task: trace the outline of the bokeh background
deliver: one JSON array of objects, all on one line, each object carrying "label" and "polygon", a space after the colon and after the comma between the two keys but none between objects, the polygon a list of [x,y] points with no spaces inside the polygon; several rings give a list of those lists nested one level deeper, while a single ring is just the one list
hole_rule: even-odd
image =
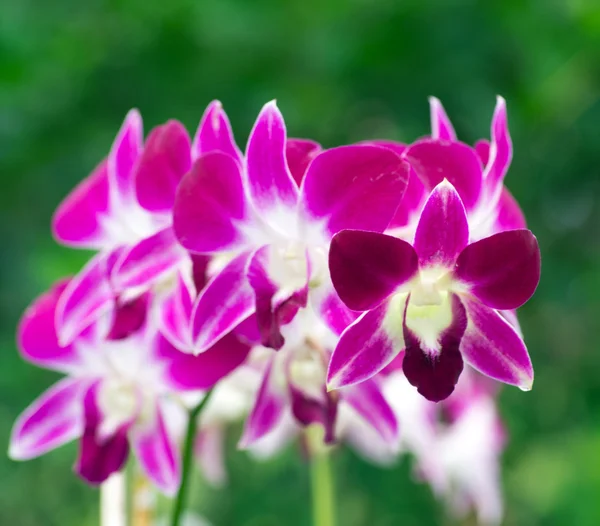
[{"label": "bokeh background", "polygon": [[[509,387],[502,392],[500,404],[511,438],[503,463],[508,525],[600,525],[600,159],[600,3],[593,0],[501,0],[497,1],[351,0],[85,0],[1,0],[0,13],[0,443],[6,445],[13,420],[28,403],[56,379],[54,374],[33,368],[19,359],[14,342],[15,325],[28,302],[61,276],[76,272],[88,255],[57,246],[50,236],[49,219],[60,199],[103,158],[128,108],[139,107],[148,129],[172,117],[182,120],[193,132],[208,101],[219,97],[230,115],[239,143],[243,145],[254,117],[264,102],[277,97],[292,136],[311,137],[328,146],[376,137],[409,141],[429,131],[427,95],[440,96],[462,140],[469,142],[487,136],[496,93],[506,97],[516,155],[506,183],[519,200],[543,250],[543,277],[536,296],[521,310],[521,320],[536,369],[535,388],[528,394]],[[257,464],[234,448],[234,429],[229,453],[230,486],[223,490],[206,489],[198,480],[194,487],[194,505],[217,526],[297,526],[310,524],[308,474],[295,449],[265,464]],[[76,449],[69,446],[29,463],[14,463],[0,455],[0,524],[20,526],[76,526],[96,523],[97,492],[80,483],[70,472]],[[405,459],[392,469],[382,470],[365,464],[346,450],[336,455],[340,526],[451,525],[425,485],[412,482],[410,461]]]}]

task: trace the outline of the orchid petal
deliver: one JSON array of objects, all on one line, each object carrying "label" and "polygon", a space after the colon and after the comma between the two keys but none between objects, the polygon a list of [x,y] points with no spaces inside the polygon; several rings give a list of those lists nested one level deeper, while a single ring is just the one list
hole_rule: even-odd
[{"label": "orchid petal", "polygon": [[102,420],[101,412],[96,400],[97,394],[98,382],[88,389],[84,397],[84,403],[85,426],[83,435],[80,442],[80,449],[78,459],[75,466],[75,471],[85,480],[91,484],[97,485],[103,482],[113,473],[120,471],[125,465],[129,452],[126,428],[119,428],[114,435],[99,440],[98,429]]},{"label": "orchid petal", "polygon": [[107,336],[107,340],[119,340],[127,338],[142,328],[147,319],[149,303],[149,294],[145,294],[132,300],[124,301],[120,298],[116,301],[112,322],[112,325]]},{"label": "orchid petal", "polygon": [[170,496],[175,494],[180,484],[181,476],[180,460],[177,447],[168,431],[160,406],[155,406],[153,415],[149,415],[151,422],[143,422],[132,427],[131,434],[132,449],[146,475],[165,495]]},{"label": "orchid petal", "polygon": [[481,162],[476,152],[468,145],[458,142],[446,142],[424,139],[412,144],[405,153],[405,157],[428,189],[432,189],[445,179],[446,179],[454,186],[461,198],[468,212],[477,206],[482,188],[483,172]]},{"label": "orchid petal", "polygon": [[75,348],[70,345],[62,346],[59,342],[55,324],[55,317],[58,300],[69,282],[63,281],[56,284],[48,291],[40,296],[28,307],[20,321],[18,329],[18,344],[20,352],[25,359],[44,368],[65,372],[72,370],[73,366],[78,364],[79,360]]},{"label": "orchid petal", "polygon": [[246,277],[246,269],[251,253],[244,252],[229,263],[224,269],[211,279],[196,301],[192,314],[192,323],[194,342],[196,352],[203,352],[211,347],[226,334],[252,314],[255,310],[255,294]]},{"label": "orchid petal", "polygon": [[66,345],[73,341],[79,334],[101,316],[111,310],[114,305],[115,294],[108,278],[108,270],[111,254],[99,253],[91,259],[75,277],[69,282],[59,298],[56,309],[55,320],[60,344]]},{"label": "orchid petal", "polygon": [[451,268],[462,250],[467,246],[469,239],[469,228],[466,213],[462,202],[454,187],[445,179],[434,188],[421,214],[415,235],[414,248],[419,257],[419,267],[437,267]]},{"label": "orchid petal", "polygon": [[285,414],[286,398],[277,382],[275,371],[274,356],[266,368],[262,382],[254,405],[246,421],[242,437],[240,440],[238,447],[245,450],[267,435],[276,428]]},{"label": "orchid petal", "polygon": [[415,171],[410,167],[406,190],[393,218],[388,227],[389,229],[406,227],[418,219],[418,215],[422,209],[427,199],[429,192]]},{"label": "orchid petal", "polygon": [[286,142],[286,159],[290,172],[299,188],[310,163],[318,154],[321,150],[321,146],[317,143],[311,140],[303,139],[288,139]]},{"label": "orchid petal", "polygon": [[151,236],[142,240],[124,252],[115,264],[111,272],[111,281],[117,292],[136,287],[148,287],[154,284],[166,273],[172,270],[185,256],[186,252],[179,244],[171,227],[167,227]]},{"label": "orchid petal", "polygon": [[497,102],[492,121],[491,132],[491,143],[489,155],[489,159],[484,172],[484,182],[490,201],[495,202],[498,197],[501,190],[503,181],[512,160],[512,142],[508,128],[506,106],[506,101],[498,95]]},{"label": "orchid petal", "polygon": [[487,166],[489,160],[490,154],[490,150],[491,146],[489,141],[484,139],[480,139],[475,143],[474,147],[480,159],[483,166]]},{"label": "orchid petal", "polygon": [[516,331],[500,314],[479,302],[474,298],[462,296],[462,300],[467,312],[468,324],[461,343],[461,351],[466,361],[473,367],[485,375],[508,384],[515,385],[524,390],[530,390],[533,383],[533,368],[525,344]]},{"label": "orchid petal", "polygon": [[106,244],[106,234],[103,227],[102,220],[103,215],[107,213],[109,205],[109,194],[107,162],[103,160],[89,176],[80,183],[61,203],[54,214],[52,221],[52,229],[55,239],[61,243],[71,246],[93,249],[100,249]]},{"label": "orchid petal", "polygon": [[250,134],[247,147],[246,160],[247,173],[250,196],[256,208],[268,217],[270,213],[277,213],[280,209],[295,206],[298,194],[298,188],[291,174],[286,161],[286,130],[283,118],[274,100],[263,107]]},{"label": "orchid petal", "polygon": [[206,153],[196,160],[190,172],[183,177],[176,194],[173,216],[173,224],[176,235],[182,245],[193,252],[206,253],[229,250],[240,246],[245,241],[238,225],[245,221],[247,216],[246,201],[240,168],[234,158],[221,152]]},{"label": "orchid petal", "polygon": [[335,291],[331,290],[323,299],[319,304],[318,309],[321,318],[336,335],[341,335],[345,329],[357,319],[360,313],[351,310],[343,303],[341,299]]},{"label": "orchid petal", "polygon": [[416,274],[418,270],[417,256],[411,245],[404,241],[384,234],[354,230],[344,230],[334,236],[330,247],[329,264],[333,284],[342,301],[352,310],[362,311],[372,309],[382,302]]},{"label": "orchid petal", "polygon": [[501,232],[471,244],[458,256],[454,273],[454,277],[468,287],[469,291],[487,306],[497,309],[514,309],[525,303],[533,294],[539,282],[541,262],[539,247],[535,236],[527,229]]},{"label": "orchid petal", "polygon": [[340,392],[344,402],[349,404],[365,421],[368,425],[374,429],[383,440],[387,443],[395,444],[398,440],[399,436],[399,423],[392,409],[383,395],[378,383],[372,379],[363,382],[357,385],[346,388]]},{"label": "orchid petal", "polygon": [[452,141],[456,141],[456,134],[451,122],[446,113],[439,99],[435,97],[429,97],[431,126],[431,135],[433,139],[437,140]]},{"label": "orchid petal", "polygon": [[313,160],[308,169],[301,190],[301,209],[307,221],[325,222],[324,226],[327,233],[332,235],[343,229],[355,229],[377,231],[381,232],[388,226],[402,198],[407,184],[409,166],[398,155],[388,148],[364,144],[339,147],[324,151]]},{"label": "orchid petal", "polygon": [[509,191],[505,188],[503,188],[500,195],[500,199],[497,205],[497,209],[496,230],[499,231],[523,229],[527,228],[525,217],[518,203]]},{"label": "orchid petal", "polygon": [[195,160],[202,155],[211,152],[218,151],[229,155],[235,159],[238,163],[242,164],[242,155],[237,146],[235,141],[229,120],[219,101],[213,101],[208,106],[201,120],[192,144],[192,159]]},{"label": "orchid petal", "polygon": [[176,188],[184,174],[188,172],[191,166],[190,139],[184,126],[179,121],[171,120],[165,124],[152,130],[148,136],[136,170],[135,180],[137,200],[142,207],[153,212],[170,212],[173,206]]},{"label": "orchid petal", "polygon": [[335,389],[359,383],[372,377],[388,365],[402,349],[404,344],[388,334],[385,325],[386,318],[390,304],[386,302],[372,310],[366,312],[344,331],[335,350],[332,355],[327,374],[327,389]]},{"label": "orchid petal", "polygon": [[333,396],[324,389],[322,399],[318,400],[304,393],[300,387],[296,387],[290,382],[289,384],[292,412],[295,419],[303,426],[308,426],[314,424],[321,424],[324,430],[324,442],[328,444],[335,442],[335,427],[338,405],[338,401],[337,397]]},{"label": "orchid petal", "polygon": [[192,291],[180,273],[178,273],[175,286],[169,295],[162,301],[158,310],[159,324],[159,330],[174,347],[184,352],[192,352],[193,348],[193,342],[191,326],[191,318],[194,300],[195,291]]},{"label": "orchid petal", "polygon": [[131,203],[135,200],[135,183],[134,179],[135,173],[134,167],[142,151],[143,143],[143,128],[141,115],[136,109],[132,109],[128,113],[110,151],[107,163],[111,204],[115,206]]},{"label": "orchid petal", "polygon": [[428,348],[431,343],[423,339],[421,334],[417,334],[408,324],[409,314],[409,308],[406,312],[404,327],[404,337],[406,348],[402,364],[404,374],[411,385],[415,386],[420,394],[430,401],[437,402],[445,399],[453,392],[463,368],[463,360],[459,349],[462,337],[468,324],[464,306],[455,294],[450,298],[451,318],[451,324],[441,331],[438,338],[438,349],[433,350]]},{"label": "orchid petal", "polygon": [[9,449],[9,456],[15,460],[24,460],[36,457],[71,441],[82,435],[84,426],[83,419],[82,400],[85,384],[80,380],[65,378],[51,387],[29,406],[18,418],[12,430]]},{"label": "orchid petal", "polygon": [[206,481],[211,485],[218,488],[224,486],[228,478],[225,463],[225,429],[220,426],[213,426],[206,429],[201,429],[197,435],[194,445],[194,453]]},{"label": "orchid petal", "polygon": [[157,357],[163,367],[163,372],[166,382],[178,391],[191,390],[204,390],[209,389],[244,362],[250,350],[250,346],[242,342],[233,334],[229,333],[215,343],[212,347],[196,356],[182,352],[171,345],[166,338],[159,336],[157,343]]}]

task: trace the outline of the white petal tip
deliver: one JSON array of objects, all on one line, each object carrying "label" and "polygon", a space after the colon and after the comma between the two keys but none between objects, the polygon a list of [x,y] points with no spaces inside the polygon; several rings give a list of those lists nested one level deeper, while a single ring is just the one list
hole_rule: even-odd
[{"label": "white petal tip", "polygon": [[533,379],[532,379],[525,382],[518,386],[521,391],[527,392],[532,390],[533,386]]}]

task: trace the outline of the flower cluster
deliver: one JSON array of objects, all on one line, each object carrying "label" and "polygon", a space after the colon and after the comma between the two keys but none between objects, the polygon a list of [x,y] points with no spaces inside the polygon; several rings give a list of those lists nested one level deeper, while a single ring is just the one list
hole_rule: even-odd
[{"label": "flower cluster", "polygon": [[495,389],[487,377],[528,390],[533,383],[533,370],[514,311],[533,295],[540,276],[540,251],[516,201],[503,185],[512,155],[504,100],[499,97],[491,127],[491,141],[480,141],[473,147],[459,141],[438,99],[431,99],[432,134],[409,145],[379,140],[327,149],[310,140],[288,138],[283,118],[274,101],[262,107],[242,154],[236,143],[220,102],[210,103],[192,140],[181,123],[172,120],[152,130],[144,141],[141,117],[134,109],[128,114],[105,160],[59,205],[53,220],[54,237],[65,245],[97,251],[78,275],[57,284],[32,303],[20,322],[18,341],[24,359],[67,375],[32,404],[15,423],[9,454],[16,459],[32,458],[71,440],[80,439],[77,473],[93,484],[124,467],[130,448],[151,480],[167,495],[176,491],[180,482],[180,443],[189,402],[214,389],[201,416],[194,450],[209,479],[220,483],[227,477],[221,461],[223,429],[233,420],[245,419],[240,445],[259,456],[271,455],[314,423],[322,428],[324,443],[345,442],[367,458],[386,465],[404,450],[416,455],[419,473],[460,514],[474,504],[482,521],[494,523],[502,516],[496,463],[505,437],[494,405]]}]

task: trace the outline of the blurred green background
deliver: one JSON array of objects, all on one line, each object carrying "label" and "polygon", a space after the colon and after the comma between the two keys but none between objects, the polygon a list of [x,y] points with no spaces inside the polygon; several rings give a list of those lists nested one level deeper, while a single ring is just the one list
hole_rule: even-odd
[{"label": "blurred green background", "polygon": [[[14,345],[15,325],[25,306],[59,276],[77,272],[87,255],[57,246],[50,237],[49,217],[60,200],[105,154],[128,108],[141,109],[147,129],[172,117],[182,120],[192,132],[209,100],[222,99],[241,146],[262,103],[277,97],[291,135],[312,137],[327,146],[376,137],[409,141],[429,131],[427,95],[441,98],[462,140],[469,142],[487,136],[496,93],[506,97],[516,156],[506,182],[521,204],[543,250],[543,277],[536,296],[521,311],[521,321],[536,369],[535,388],[528,394],[509,387],[501,394],[501,409],[511,435],[503,466],[508,525],[600,525],[600,337],[600,3],[594,0],[406,1],[149,0],[2,0],[0,7],[0,399],[0,436],[5,447],[11,424],[22,409],[57,377],[21,362]],[[297,526],[310,524],[308,475],[295,450],[266,464],[256,464],[232,447],[229,454],[230,487],[221,491],[194,488],[195,503],[216,526]],[[0,457],[0,524],[22,526],[96,524],[97,493],[80,483],[70,472],[76,449],[72,445],[26,464]],[[404,460],[393,470],[380,470],[341,450],[336,457],[340,526],[451,525],[425,485],[412,483],[410,462]]]}]

